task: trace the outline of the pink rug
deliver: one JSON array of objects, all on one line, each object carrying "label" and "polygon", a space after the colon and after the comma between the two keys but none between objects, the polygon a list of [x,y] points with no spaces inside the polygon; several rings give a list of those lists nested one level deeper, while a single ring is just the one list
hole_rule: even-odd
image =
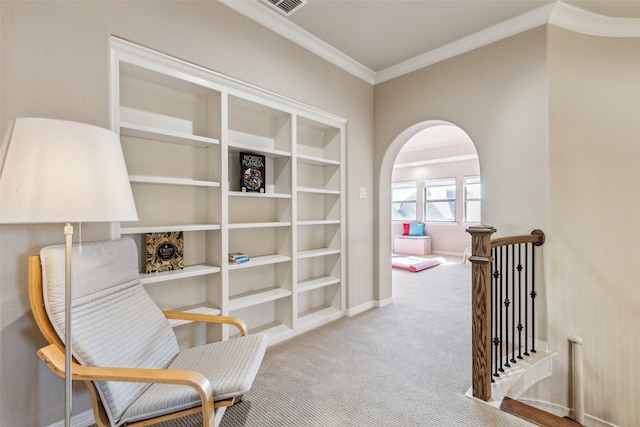
[{"label": "pink rug", "polygon": [[414,272],[418,272],[439,265],[440,261],[437,259],[426,259],[413,256],[392,256],[392,267],[395,268],[405,269]]}]

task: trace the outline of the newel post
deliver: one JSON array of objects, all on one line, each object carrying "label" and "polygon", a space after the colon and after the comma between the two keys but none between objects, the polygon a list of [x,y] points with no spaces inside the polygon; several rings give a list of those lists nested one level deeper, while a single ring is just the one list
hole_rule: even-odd
[{"label": "newel post", "polygon": [[491,264],[493,260],[491,253],[491,235],[496,232],[496,228],[481,225],[469,227],[466,231],[472,235],[472,256],[468,259],[472,264],[472,393],[474,397],[486,401],[490,400],[491,392],[491,321],[490,315],[491,307],[490,295],[491,283]]}]

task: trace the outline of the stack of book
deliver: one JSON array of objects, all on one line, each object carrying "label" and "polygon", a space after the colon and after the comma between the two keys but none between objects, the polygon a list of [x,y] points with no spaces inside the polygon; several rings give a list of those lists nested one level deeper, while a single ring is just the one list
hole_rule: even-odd
[{"label": "stack of book", "polygon": [[230,263],[239,264],[245,263],[249,261],[250,259],[248,255],[244,253],[229,253],[229,261]]}]

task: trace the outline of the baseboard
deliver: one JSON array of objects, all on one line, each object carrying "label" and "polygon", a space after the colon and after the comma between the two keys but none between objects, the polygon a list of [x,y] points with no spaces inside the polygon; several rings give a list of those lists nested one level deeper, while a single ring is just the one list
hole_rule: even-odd
[{"label": "baseboard", "polygon": [[380,308],[384,307],[393,303],[393,298],[392,297],[382,300],[372,300],[365,303],[352,308],[346,310],[346,316],[351,317],[357,315],[373,308]]},{"label": "baseboard", "polygon": [[[533,399],[520,398],[519,401],[528,405],[545,411],[561,417],[568,416],[569,418],[573,417],[573,412],[571,409],[549,402]],[[585,413],[584,415],[585,421],[585,427],[619,427],[618,425],[611,423]]]},{"label": "baseboard", "polygon": [[393,297],[391,297],[381,300],[376,300],[374,301],[375,305],[375,307],[380,308],[382,308],[392,304],[393,302]]},{"label": "baseboard", "polygon": [[[96,423],[94,417],[92,410],[88,410],[81,413],[72,416],[71,421],[71,427],[88,427]],[[55,423],[49,425],[46,427],[64,427],[65,424],[64,419]]]}]

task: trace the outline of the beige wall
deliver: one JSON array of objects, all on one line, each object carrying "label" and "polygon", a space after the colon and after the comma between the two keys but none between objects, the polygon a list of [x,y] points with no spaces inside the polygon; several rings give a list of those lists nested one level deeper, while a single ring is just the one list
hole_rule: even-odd
[{"label": "beige wall", "polygon": [[377,242],[377,261],[378,299],[391,297],[391,269],[388,262],[390,251],[390,187],[392,166],[398,152],[407,140],[421,129],[421,125],[431,120],[443,120],[458,126],[467,133],[475,145],[478,153],[483,186],[482,218],[484,223],[498,227],[500,235],[525,234],[536,228],[546,229],[547,153],[547,100],[546,29],[541,27],[375,86],[375,165],[379,185],[378,222],[377,227],[381,233]]},{"label": "beige wall", "polygon": [[638,360],[640,341],[640,255],[639,251],[640,231],[636,224],[640,215],[638,184],[640,179],[640,39],[598,38],[578,34],[550,26],[549,34],[550,116],[549,173],[549,220],[547,248],[549,344],[558,354],[554,367],[555,377],[544,381],[529,394],[533,397],[570,406],[568,331],[584,338],[585,408],[587,413],[620,426],[640,425],[640,364]]},{"label": "beige wall", "polygon": [[[373,169],[373,90],[371,86],[216,2],[18,2],[2,1],[0,5],[0,95],[0,125],[3,134],[9,119],[19,116],[40,116],[81,121],[109,127],[109,36],[114,35],[251,83],[347,118],[347,162],[352,167],[347,167],[347,222],[358,226],[348,226],[348,308],[370,303],[373,297],[373,196],[363,200],[356,197],[359,187],[367,187],[372,195]],[[5,226],[0,226],[0,425],[16,427],[44,426],[63,419],[63,381],[54,376],[36,357],[35,350],[43,344],[30,313],[26,288],[26,256],[37,253],[42,246],[62,242],[62,226]],[[100,224],[84,227],[83,237],[86,241],[108,238],[108,226]],[[74,413],[89,409],[88,396],[79,387],[75,399]]]},{"label": "beige wall", "polygon": [[[558,352],[554,362],[554,375],[524,394],[527,400],[546,402],[561,412],[571,406],[568,332],[584,337],[586,415],[620,426],[640,425],[640,364],[636,361],[640,339],[640,280],[638,246],[640,232],[634,223],[640,216],[640,205],[636,200],[640,170],[640,39],[590,37],[547,25],[375,87],[375,117],[376,171],[380,175],[379,215],[381,224],[388,223],[388,187],[393,160],[400,147],[416,129],[412,126],[430,119],[446,120],[460,126],[473,139],[479,154],[483,185],[483,223],[497,227],[500,235],[528,233],[534,228],[543,228],[547,236],[544,251],[544,291],[540,296],[547,321],[543,333],[552,351]],[[382,227],[378,245],[380,292],[383,296],[391,293],[387,263],[389,238]]]}]

